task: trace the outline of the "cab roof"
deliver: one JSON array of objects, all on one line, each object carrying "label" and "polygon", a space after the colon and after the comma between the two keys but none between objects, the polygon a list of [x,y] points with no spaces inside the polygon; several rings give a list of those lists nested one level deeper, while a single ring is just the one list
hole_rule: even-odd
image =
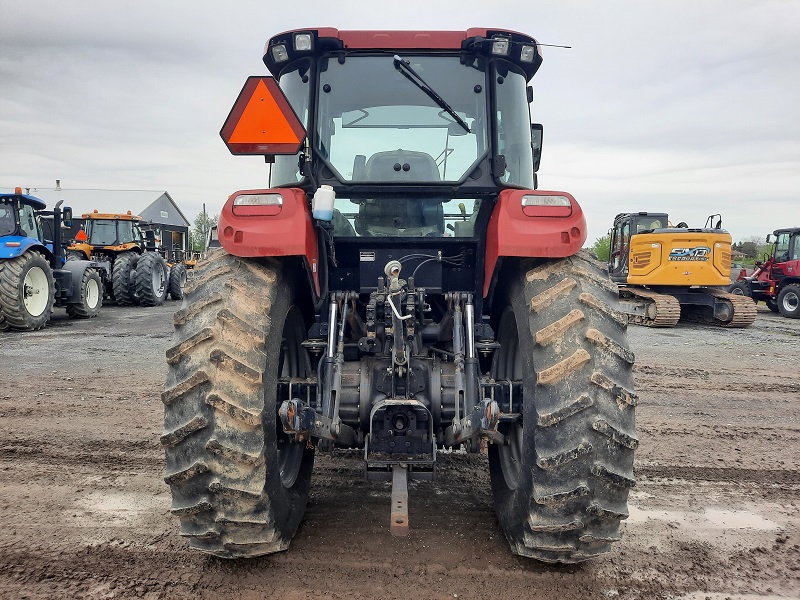
[{"label": "cab roof", "polygon": [[[541,47],[534,38],[526,34],[506,29],[472,28],[463,31],[441,30],[341,30],[329,27],[287,30],[270,38],[264,46],[263,60],[273,76],[278,77],[287,64],[303,56],[317,56],[325,52],[350,51],[406,51],[410,50],[431,51],[466,51],[490,56],[492,43],[497,39],[508,40],[510,49],[507,58],[524,69],[528,80],[535,74],[542,62]],[[311,49],[297,50],[292,43],[298,34],[312,34]],[[288,60],[277,63],[269,49],[282,43],[289,53]],[[523,45],[532,46],[534,50],[531,61],[520,62],[519,55]]]},{"label": "cab roof", "polygon": [[0,193],[0,201],[15,202],[32,206],[36,210],[42,210],[46,208],[46,203],[38,198],[27,194],[5,193]]},{"label": "cab roof", "polygon": [[142,221],[142,216],[134,215],[129,210],[126,214],[108,213],[101,213],[96,210],[94,212],[82,214],[82,219],[97,220],[125,220]]}]

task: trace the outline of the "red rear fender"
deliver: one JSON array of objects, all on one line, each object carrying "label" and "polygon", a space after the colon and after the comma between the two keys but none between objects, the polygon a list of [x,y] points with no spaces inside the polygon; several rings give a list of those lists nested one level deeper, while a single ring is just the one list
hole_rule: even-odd
[{"label": "red rear fender", "polygon": [[[318,263],[319,257],[317,242],[309,205],[304,191],[293,188],[236,191],[230,196],[224,206],[220,215],[218,225],[218,237],[223,248],[232,255],[243,257],[260,257],[303,256],[311,272],[317,293],[319,293]],[[261,195],[281,196],[281,205],[234,205],[235,200],[240,197]]]},{"label": "red rear fender", "polygon": [[[564,192],[537,190],[504,190],[500,194],[490,219],[487,233],[484,288],[484,297],[488,294],[493,275],[499,258],[504,256],[561,258],[574,255],[583,245],[587,237],[585,217],[580,206],[571,194]],[[528,206],[522,205],[525,197]]]}]

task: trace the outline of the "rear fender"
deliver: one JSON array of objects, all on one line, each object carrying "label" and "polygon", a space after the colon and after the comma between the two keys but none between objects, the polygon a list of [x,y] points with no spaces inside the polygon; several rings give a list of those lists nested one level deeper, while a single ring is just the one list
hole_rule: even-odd
[{"label": "rear fender", "polygon": [[39,240],[35,238],[18,236],[7,236],[0,239],[0,259],[13,259],[21,255],[30,250],[38,251],[43,254],[52,266],[54,258],[53,252]]},{"label": "rear fender", "polygon": [[[582,209],[570,193],[540,190],[504,190],[500,194],[489,221],[486,240],[486,253],[483,295],[487,297],[500,257],[560,258],[575,255],[587,239],[586,222]],[[522,201],[524,196],[558,196],[568,198],[570,206],[523,206]]]},{"label": "rear fender", "polygon": [[[314,286],[316,294],[320,295],[319,268],[319,250],[309,204],[304,191],[296,188],[242,190],[234,193],[229,197],[220,214],[218,225],[218,238],[223,248],[230,254],[241,257],[275,257],[298,256],[303,258]],[[234,201],[239,195],[280,194],[282,198],[282,206],[270,206],[258,207],[250,206],[234,207]]]},{"label": "rear fender", "polygon": [[53,274],[59,288],[56,294],[59,299],[66,304],[75,303],[80,302],[81,287],[84,274],[88,268],[97,267],[96,262],[85,260],[78,260],[76,261],[67,261],[62,268],[54,271]]}]

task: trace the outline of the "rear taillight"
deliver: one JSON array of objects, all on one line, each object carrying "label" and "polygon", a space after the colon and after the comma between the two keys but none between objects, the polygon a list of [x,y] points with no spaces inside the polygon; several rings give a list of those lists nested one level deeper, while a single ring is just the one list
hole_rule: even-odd
[{"label": "rear taillight", "polygon": [[282,194],[269,193],[271,194],[242,194],[235,197],[232,206],[232,213],[238,216],[274,216],[280,213],[283,202]]},{"label": "rear taillight", "polygon": [[569,217],[572,213],[572,204],[569,197],[561,195],[527,194],[522,197],[521,202],[523,208],[523,212],[526,216],[537,217]]}]

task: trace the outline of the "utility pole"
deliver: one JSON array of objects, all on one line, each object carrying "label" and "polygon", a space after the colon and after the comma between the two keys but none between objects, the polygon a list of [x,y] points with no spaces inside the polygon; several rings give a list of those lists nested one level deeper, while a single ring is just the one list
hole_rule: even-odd
[{"label": "utility pole", "polygon": [[203,250],[204,254],[207,250],[208,236],[207,226],[208,228],[208,219],[206,211],[206,206],[203,202]]}]

